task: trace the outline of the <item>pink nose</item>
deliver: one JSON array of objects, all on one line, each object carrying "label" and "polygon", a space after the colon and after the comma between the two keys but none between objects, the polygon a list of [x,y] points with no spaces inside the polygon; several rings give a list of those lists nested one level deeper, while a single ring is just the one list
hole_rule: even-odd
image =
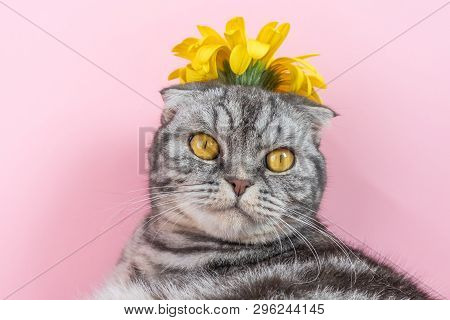
[{"label": "pink nose", "polygon": [[232,178],[228,179],[226,179],[232,186],[234,190],[235,193],[238,197],[244,193],[247,187],[251,185],[250,181],[248,180],[244,180]]}]

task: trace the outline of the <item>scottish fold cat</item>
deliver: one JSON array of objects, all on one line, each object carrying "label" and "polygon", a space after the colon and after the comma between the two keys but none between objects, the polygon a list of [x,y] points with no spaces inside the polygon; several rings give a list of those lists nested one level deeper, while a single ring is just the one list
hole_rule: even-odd
[{"label": "scottish fold cat", "polygon": [[405,275],[355,249],[350,248],[330,233],[316,216],[326,183],[325,160],[319,149],[321,128],[336,115],[333,111],[298,95],[272,92],[256,87],[220,84],[212,82],[173,86],[162,90],[165,108],[150,151],[150,191],[151,213],[143,220],[126,247],[113,275],[95,297],[101,299],[426,299],[431,297]]}]

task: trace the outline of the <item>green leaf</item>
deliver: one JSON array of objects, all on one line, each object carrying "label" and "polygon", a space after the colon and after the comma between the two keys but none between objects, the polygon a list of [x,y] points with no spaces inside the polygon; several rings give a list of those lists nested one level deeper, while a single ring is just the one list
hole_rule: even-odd
[{"label": "green leaf", "polygon": [[251,86],[258,86],[268,90],[275,90],[279,86],[281,82],[280,77],[275,70],[270,69],[266,69],[264,64],[260,61],[256,61],[251,64],[244,73],[240,75],[236,75],[231,69],[230,65],[228,61],[224,61],[223,70],[220,70],[218,80],[225,84],[231,84]]}]

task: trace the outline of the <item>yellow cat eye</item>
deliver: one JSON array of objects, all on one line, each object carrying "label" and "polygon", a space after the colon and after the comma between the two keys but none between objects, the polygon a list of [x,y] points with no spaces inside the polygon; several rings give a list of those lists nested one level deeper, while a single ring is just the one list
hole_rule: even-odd
[{"label": "yellow cat eye", "polygon": [[216,140],[209,135],[204,133],[198,133],[193,135],[190,141],[190,146],[193,153],[198,157],[204,160],[213,160],[218,156],[219,152],[219,146]]},{"label": "yellow cat eye", "polygon": [[294,162],[295,157],[292,151],[286,148],[280,148],[272,151],[267,154],[266,159],[266,164],[268,169],[272,171],[277,173],[286,171],[292,167]]}]

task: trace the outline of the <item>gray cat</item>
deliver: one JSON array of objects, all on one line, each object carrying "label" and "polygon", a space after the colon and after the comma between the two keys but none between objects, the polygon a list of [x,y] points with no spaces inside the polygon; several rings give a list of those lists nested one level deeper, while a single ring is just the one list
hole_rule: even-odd
[{"label": "gray cat", "polygon": [[95,297],[102,299],[427,299],[432,297],[417,287],[415,283],[386,264],[378,262],[359,251],[348,247],[330,233],[316,216],[326,182],[325,161],[319,149],[320,129],[335,115],[333,111],[298,95],[271,92],[255,87],[248,87],[207,82],[173,86],[162,91],[165,106],[160,127],[155,136],[150,152],[150,183],[152,212],[142,222],[124,251],[113,276]]}]

